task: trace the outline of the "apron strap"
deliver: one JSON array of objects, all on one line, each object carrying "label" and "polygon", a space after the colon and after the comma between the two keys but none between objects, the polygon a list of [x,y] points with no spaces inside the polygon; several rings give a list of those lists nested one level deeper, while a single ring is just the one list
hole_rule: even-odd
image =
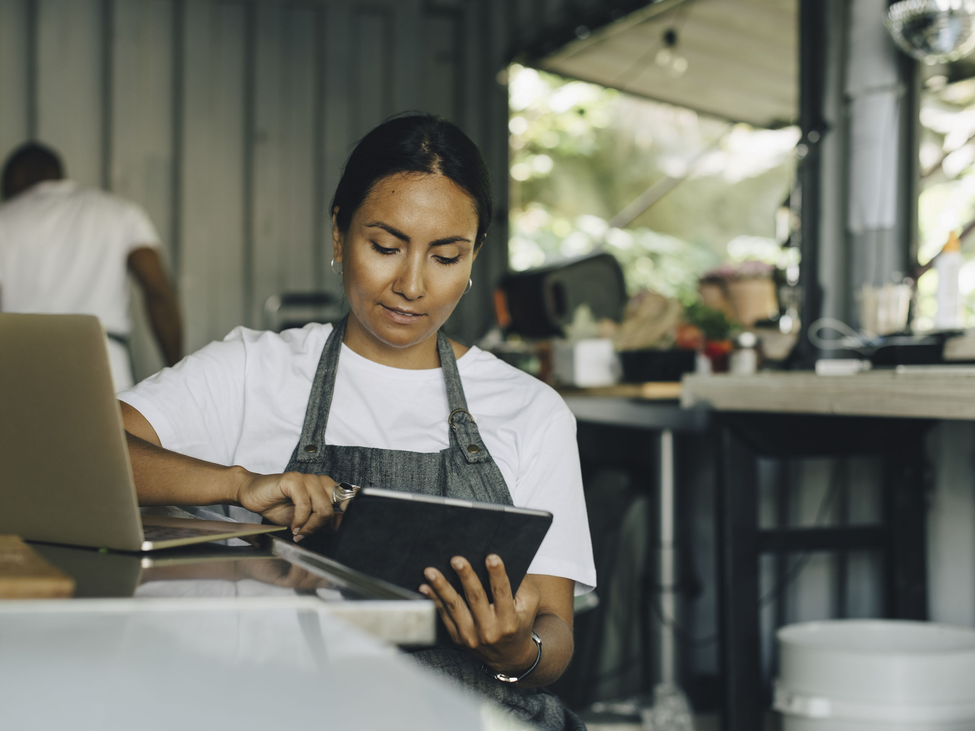
[{"label": "apron strap", "polygon": [[325,447],[325,431],[333,397],[340,353],[347,320],[348,315],[334,326],[326,341],[312,386],[307,406],[300,439],[291,459],[299,464],[306,464],[318,462]]},{"label": "apron strap", "polygon": [[447,421],[449,426],[449,442],[463,457],[468,464],[476,464],[485,462],[491,459],[487,449],[482,440],[474,418],[469,412],[454,352],[449,340],[442,331],[438,331],[437,342],[439,355],[445,383],[450,411]]},{"label": "apron strap", "polygon": [[[326,446],[325,433],[333,397],[341,349],[348,316],[336,324],[327,339],[312,386],[300,439],[291,459],[296,466],[311,465],[320,462]],[[450,411],[448,418],[448,440],[451,447],[467,464],[480,464],[492,461],[491,456],[481,437],[473,417],[469,412],[455,356],[449,340],[441,330],[437,332],[437,346],[447,394]]]}]

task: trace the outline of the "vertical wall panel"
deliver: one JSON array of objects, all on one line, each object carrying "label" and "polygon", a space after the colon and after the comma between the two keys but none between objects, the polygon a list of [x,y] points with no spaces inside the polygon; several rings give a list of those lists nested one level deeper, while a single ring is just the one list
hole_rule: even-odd
[{"label": "vertical wall panel", "polygon": [[[493,171],[506,168],[505,129],[498,119],[480,121],[490,108],[482,99],[497,69],[475,57],[488,51],[486,36],[501,4],[466,0],[311,0],[253,3],[243,0],[0,0],[0,153],[29,135],[30,119],[36,118],[39,135],[63,151],[71,176],[88,185],[105,185],[146,207],[157,226],[175,270],[186,320],[188,350],[195,349],[239,324],[261,325],[262,302],[273,292],[320,287],[339,293],[341,281],[326,267],[331,254],[329,202],[352,144],[366,131],[392,113],[414,108],[436,112],[459,122],[483,148]],[[471,340],[484,317],[468,315],[484,305],[500,259],[482,256],[475,275],[480,291],[465,299],[453,331]],[[161,363],[136,311],[135,349],[138,375],[143,376]],[[490,139],[495,133],[501,141],[493,152]]]},{"label": "vertical wall panel", "polygon": [[516,34],[512,41],[515,48],[528,42],[538,30],[537,18],[538,14],[536,10],[537,0],[509,0],[506,8],[513,16],[510,27]]},{"label": "vertical wall panel", "polygon": [[281,188],[280,205],[286,213],[286,235],[283,245],[282,280],[278,287],[301,290],[312,289],[321,277],[316,268],[323,266],[316,239],[316,219],[324,213],[319,202],[316,167],[321,162],[316,157],[316,92],[320,78],[315,65],[318,58],[316,24],[321,12],[310,8],[290,8],[285,25],[288,50],[282,86],[286,91],[288,115],[284,128],[289,143],[283,155],[286,175]]},{"label": "vertical wall panel", "polygon": [[[464,89],[470,78],[465,63],[466,56],[465,47],[471,40],[467,34],[467,7],[440,7],[429,8],[424,18],[424,32],[428,40],[424,50],[424,110],[443,116],[452,121],[470,134],[464,123],[466,116]],[[470,311],[480,294],[473,290],[464,296],[444,327],[445,331],[453,337],[465,342],[472,342],[469,333]],[[472,281],[476,281],[479,288],[483,286],[482,268],[476,261],[472,274]]]},{"label": "vertical wall panel", "polygon": [[[505,26],[504,5],[483,0],[469,0],[458,15],[461,42],[455,63],[462,75],[457,103],[457,123],[483,151],[491,175],[496,208],[504,212],[507,207],[507,98],[497,93],[496,77],[503,61],[506,36],[497,34]],[[492,290],[500,277],[507,269],[506,226],[496,218],[491,224],[488,237],[479,255],[473,274],[473,288],[463,299],[448,323],[447,329],[453,336],[470,343],[485,332],[493,321]]]},{"label": "vertical wall panel", "polygon": [[113,11],[112,123],[110,184],[114,192],[138,202],[146,209],[160,233],[164,249],[171,247],[173,148],[172,114],[173,92],[173,9],[171,0],[115,0]]},{"label": "vertical wall panel", "polygon": [[392,113],[422,109],[422,91],[430,82],[423,73],[422,55],[427,43],[435,40],[424,32],[422,6],[420,0],[399,0],[393,7],[393,39],[392,56],[393,60],[392,97]]},{"label": "vertical wall panel", "polygon": [[189,2],[186,6],[183,31],[185,35],[183,124],[180,276],[182,303],[187,316],[186,339],[189,352],[214,339],[222,338],[231,328],[244,323],[244,119],[244,60],[245,8],[241,4]]},{"label": "vertical wall panel", "polygon": [[485,56],[489,49],[487,34],[482,31],[484,21],[479,0],[472,0],[464,6],[462,18],[464,40],[458,62],[463,70],[464,80],[462,87],[460,118],[456,121],[465,131],[482,149],[486,138],[487,120],[485,116],[487,87],[492,81],[494,74],[488,71],[488,60]]},{"label": "vertical wall panel", "polygon": [[279,192],[287,174],[283,159],[288,142],[284,130],[289,111],[282,102],[285,96],[282,85],[287,52],[284,43],[283,17],[286,11],[279,5],[263,5],[258,7],[255,33],[256,57],[254,72],[254,102],[253,177],[252,181],[253,283],[256,295],[252,298],[249,318],[253,324],[260,322],[262,304],[268,296],[282,289],[281,265],[287,236],[286,211],[282,210]]},{"label": "vertical wall panel", "polygon": [[28,16],[26,0],[0,0],[0,160],[5,159],[10,151],[28,138]]},{"label": "vertical wall panel", "polygon": [[[330,201],[340,178],[342,167],[356,138],[353,128],[353,78],[350,58],[354,49],[351,36],[352,16],[346,3],[331,3],[326,6],[324,34],[325,45],[324,72],[323,128],[324,148],[323,194],[325,201]],[[335,293],[341,293],[341,279],[330,271],[326,271],[324,280],[325,290]],[[332,256],[330,215],[329,211],[324,228],[325,237],[326,261]]]},{"label": "vertical wall panel", "polygon": [[492,291],[508,268],[509,147],[508,140],[508,87],[498,82],[498,75],[506,66],[509,38],[507,32],[509,20],[506,16],[506,6],[487,0],[477,0],[483,25],[488,28],[482,77],[479,81],[485,102],[482,146],[488,161],[495,201],[495,214],[484,250],[479,257],[483,277],[478,283],[480,289],[472,309],[472,333],[484,333],[494,323]]},{"label": "vertical wall panel", "polygon": [[[116,0],[112,5],[111,131],[109,184],[113,192],[138,203],[144,207],[158,230],[166,263],[171,273],[173,238],[172,234],[173,152],[173,0]],[[137,381],[165,365],[147,322],[140,291],[133,289],[132,305],[133,327],[130,343]]]},{"label": "vertical wall panel", "polygon": [[257,29],[253,198],[254,212],[254,293],[250,318],[252,325],[261,326],[263,305],[269,295],[285,291],[308,290],[314,288],[316,263],[315,218],[320,214],[316,192],[315,150],[316,38],[315,30],[318,13],[314,9],[270,5],[259,8]]},{"label": "vertical wall panel", "polygon": [[102,0],[38,0],[38,137],[58,149],[63,155],[69,176],[83,184],[99,186],[103,181],[104,67],[104,8]]},{"label": "vertical wall panel", "polygon": [[463,40],[462,14],[452,10],[431,10],[424,16],[422,26],[425,42],[421,61],[423,70],[423,110],[456,121],[458,117],[458,86],[463,74],[463,69],[458,63],[461,57],[460,46]]},{"label": "vertical wall panel", "polygon": [[389,12],[383,9],[368,8],[357,11],[354,16],[353,32],[356,40],[352,67],[355,77],[354,97],[356,135],[360,136],[378,124],[392,113],[391,84],[391,41],[392,31]]},{"label": "vertical wall panel", "polygon": [[975,426],[972,422],[946,421],[938,424],[929,435],[929,454],[937,466],[928,519],[929,541],[928,563],[931,616],[932,621],[975,627],[975,484],[972,445],[975,440]]}]

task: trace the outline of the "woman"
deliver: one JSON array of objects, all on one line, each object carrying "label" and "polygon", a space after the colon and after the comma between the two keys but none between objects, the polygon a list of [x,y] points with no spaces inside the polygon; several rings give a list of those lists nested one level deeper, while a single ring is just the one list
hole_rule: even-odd
[{"label": "woman", "polygon": [[458,556],[452,562],[466,591],[462,597],[432,568],[419,590],[433,601],[455,646],[417,652],[421,660],[499,700],[545,728],[580,727],[551,694],[539,689],[558,678],[571,658],[573,593],[591,589],[595,580],[572,415],[552,389],[481,351],[450,340],[439,331],[471,284],[470,274],[493,213],[486,165],[475,145],[454,125],[426,114],[391,118],[364,137],[350,156],[332,202],[334,271],[341,275],[351,314],[339,325],[311,325],[279,334],[239,329],[120,396],[140,503],[144,505],[230,505],[232,517],[289,525],[296,541],[333,524],[333,494],[338,482],[381,486],[546,509],[556,518],[518,593],[512,596],[502,561],[496,556],[487,557],[493,605],[467,561]]}]

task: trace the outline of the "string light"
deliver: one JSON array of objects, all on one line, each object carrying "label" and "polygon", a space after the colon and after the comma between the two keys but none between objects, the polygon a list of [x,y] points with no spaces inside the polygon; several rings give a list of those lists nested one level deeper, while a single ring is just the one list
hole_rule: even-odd
[{"label": "string light", "polygon": [[656,64],[665,70],[668,76],[675,78],[679,78],[686,72],[688,65],[687,59],[677,51],[678,41],[678,37],[676,29],[670,28],[663,33],[663,46],[656,55],[655,60]]}]

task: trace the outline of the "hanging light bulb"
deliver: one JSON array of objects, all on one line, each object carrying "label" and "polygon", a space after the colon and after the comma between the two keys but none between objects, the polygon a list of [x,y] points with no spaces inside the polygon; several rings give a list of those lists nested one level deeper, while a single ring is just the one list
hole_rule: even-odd
[{"label": "hanging light bulb", "polygon": [[677,49],[678,41],[678,37],[676,29],[670,28],[663,33],[663,48],[656,54],[655,61],[668,75],[674,78],[678,78],[686,72],[688,65],[687,59],[678,53]]}]

